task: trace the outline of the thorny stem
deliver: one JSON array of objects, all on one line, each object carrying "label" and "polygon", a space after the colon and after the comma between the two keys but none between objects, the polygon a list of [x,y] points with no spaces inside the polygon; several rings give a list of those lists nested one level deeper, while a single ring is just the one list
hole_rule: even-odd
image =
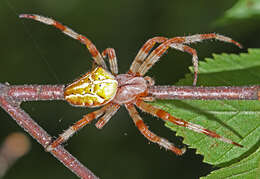
[{"label": "thorny stem", "polygon": [[[25,111],[21,109],[20,105],[21,101],[44,100],[64,100],[63,95],[64,85],[57,86],[59,85],[33,85],[13,86],[5,85],[0,83],[0,105],[17,123],[19,125],[41,144],[44,148],[51,143],[51,136],[36,123]],[[95,179],[97,178],[89,169],[84,166],[74,157],[66,150],[62,146],[58,146],[58,147],[51,151],[50,153],[55,157],[62,163],[79,177],[86,179]]]},{"label": "thorny stem", "polygon": [[[37,124],[20,106],[21,102],[26,101],[51,100],[64,100],[64,85],[22,85],[18,86],[14,85],[12,86],[7,84],[5,85],[0,83],[0,106],[26,131],[34,138],[45,148],[50,144],[52,139],[50,135]],[[152,86],[148,88],[148,95],[153,97],[157,99],[186,99],[209,100],[223,99],[224,100],[260,100],[260,86],[253,86],[231,87],[226,86],[218,87],[205,87],[183,86]],[[53,150],[49,152],[55,157],[62,163],[79,177],[93,179],[97,178],[91,171],[84,166],[66,150],[62,146],[58,146]]]}]

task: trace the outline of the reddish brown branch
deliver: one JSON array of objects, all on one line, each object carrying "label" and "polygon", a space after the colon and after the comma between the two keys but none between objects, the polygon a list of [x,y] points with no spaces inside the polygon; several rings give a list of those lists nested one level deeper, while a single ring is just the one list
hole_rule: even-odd
[{"label": "reddish brown branch", "polygon": [[8,86],[7,96],[12,98],[16,100],[25,101],[29,101],[48,100],[64,100],[64,85],[15,85],[11,86]]},{"label": "reddish brown branch", "polygon": [[[20,108],[20,103],[24,101],[53,100],[64,100],[64,85],[27,85],[15,86],[5,85],[0,83],[0,106],[26,131],[34,138],[45,148],[51,143],[51,136],[36,123],[25,111]],[[232,99],[243,100],[260,100],[260,86],[229,87],[225,86],[221,87],[213,87],[173,86],[151,86],[148,90],[149,94],[157,99],[196,99],[205,100],[224,99],[228,100]],[[68,168],[78,176],[82,178],[97,178],[92,172],[85,167],[75,158],[67,151],[61,146],[59,146],[50,152],[54,156]]]},{"label": "reddish brown branch", "polygon": [[[36,123],[25,111],[20,108],[20,101],[43,100],[63,100],[63,94],[64,86],[60,86],[54,85],[55,86],[45,85],[34,85],[12,86],[0,84],[0,105],[16,122],[19,125],[41,144],[44,148],[51,143],[51,136]],[[79,177],[82,178],[94,179],[97,178],[91,171],[84,166],[74,157],[67,151],[61,146],[54,149],[56,150],[51,151],[51,154],[55,157]]]},{"label": "reddish brown branch", "polygon": [[215,99],[222,100],[260,100],[260,86],[248,86],[234,87],[228,86],[208,87],[204,87],[184,86],[151,86],[148,90],[149,94],[157,99],[190,99],[211,100],[217,100]]}]

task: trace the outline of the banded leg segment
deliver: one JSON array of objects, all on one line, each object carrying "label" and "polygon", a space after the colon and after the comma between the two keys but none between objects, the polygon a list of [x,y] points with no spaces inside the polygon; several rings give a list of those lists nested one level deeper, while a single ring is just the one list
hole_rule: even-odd
[{"label": "banded leg segment", "polygon": [[141,66],[138,71],[141,76],[145,74],[159,59],[166,51],[169,47],[185,52],[186,52],[192,55],[192,61],[194,68],[194,78],[193,85],[195,86],[197,81],[198,67],[198,58],[196,50],[186,45],[175,43],[169,43],[165,46],[162,46],[163,44],[159,46],[158,48],[161,46],[161,48],[159,49],[154,50],[147,58]]},{"label": "banded leg segment", "polygon": [[106,58],[106,56],[108,56],[110,67],[110,69],[113,75],[119,74],[118,73],[118,67],[116,55],[115,50],[112,48],[109,48],[105,49],[102,53],[103,58]]},{"label": "banded leg segment", "polygon": [[242,48],[242,45],[241,44],[226,36],[221,35],[213,33],[208,33],[210,34],[197,34],[189,36],[183,37],[182,37],[184,42],[182,43],[188,44],[196,42],[200,42],[207,39],[214,39],[225,42],[232,43],[239,47],[240,48]]},{"label": "banded leg segment", "polygon": [[169,42],[174,43],[189,44],[203,41],[204,40],[210,39],[214,39],[225,42],[230,43],[232,43],[240,48],[242,48],[242,45],[236,41],[235,41],[229,37],[221,35],[214,33],[209,33],[207,34],[197,34],[189,36],[175,37],[169,39]]},{"label": "banded leg segment", "polygon": [[65,142],[71,137],[79,130],[88,124],[93,120],[99,117],[103,114],[104,114],[108,107],[109,109],[110,105],[111,104],[108,104],[106,105],[100,109],[92,112],[86,115],[80,120],[78,121],[66,130],[54,141],[48,146],[47,146],[46,150],[49,151],[53,150],[54,149],[58,146]]},{"label": "banded leg segment", "polygon": [[[183,41],[182,38],[176,38],[170,39],[164,42],[160,45],[154,50],[152,51],[139,68],[137,72],[140,76],[144,76],[147,72],[159,59],[172,45],[173,48],[175,44],[176,47],[178,45],[176,44],[181,45]],[[176,49],[178,49],[177,47]]]},{"label": "banded leg segment", "polygon": [[165,148],[172,151],[173,152],[178,155],[182,155],[187,150],[184,148],[180,149],[176,147],[171,143],[167,140],[158,136],[149,130],[147,126],[144,123],[142,119],[139,115],[136,109],[133,104],[129,103],[127,104],[125,104],[125,106],[134,122],[140,132],[150,141],[154,143],[156,143]]},{"label": "banded leg segment", "polygon": [[111,118],[118,110],[120,107],[120,105],[118,104],[112,104],[112,106],[107,109],[105,113],[98,121],[95,125],[98,129],[102,129],[103,127]]},{"label": "banded leg segment", "polygon": [[141,100],[137,100],[135,103],[135,105],[145,112],[149,113],[166,121],[168,121],[175,124],[179,126],[185,127],[198,133],[202,133],[214,138],[216,138],[224,142],[229,143],[235,145],[239,147],[243,147],[243,146],[239,144],[218,134],[214,132],[204,128],[202,126],[188,122],[185,121],[181,119],[176,118],[171,115],[167,112],[151,105]]},{"label": "banded leg segment", "polygon": [[[178,37],[171,38],[164,42],[160,45],[154,50],[153,50],[143,63],[138,70],[138,73],[142,76],[147,73],[148,70],[153,66],[155,62],[157,62],[160,57],[166,52],[169,47],[177,46],[177,44],[188,44],[202,41],[206,39],[215,39],[226,42],[235,44],[236,45],[241,48],[242,48],[242,45],[228,37],[220,35],[213,33],[209,33],[211,34],[199,34],[190,36]],[[189,51],[188,49],[187,53]]]},{"label": "banded leg segment", "polygon": [[[180,44],[171,44],[170,47],[181,51],[189,53],[191,56],[192,54],[192,61],[194,69],[194,75],[193,86],[196,86],[197,81],[198,77],[198,58],[196,50],[186,45]],[[153,63],[157,63],[155,62],[159,59],[154,58],[156,59],[154,60],[157,60],[153,62]]]},{"label": "banded leg segment", "polygon": [[86,45],[94,60],[97,64],[101,66],[105,69],[107,69],[107,67],[100,53],[97,49],[95,45],[87,38],[84,36],[80,34],[79,34],[68,27],[53,19],[49,18],[34,14],[22,14],[18,16],[21,18],[26,18],[35,20],[43,23],[49,25],[51,25],[62,31],[65,34],[79,41],[85,45]]},{"label": "banded leg segment", "polygon": [[143,62],[152,48],[153,48],[156,43],[162,43],[169,39],[168,38],[162,37],[156,37],[149,39],[142,47],[137,54],[137,55],[132,63],[132,65],[131,65],[129,73],[136,73]]}]

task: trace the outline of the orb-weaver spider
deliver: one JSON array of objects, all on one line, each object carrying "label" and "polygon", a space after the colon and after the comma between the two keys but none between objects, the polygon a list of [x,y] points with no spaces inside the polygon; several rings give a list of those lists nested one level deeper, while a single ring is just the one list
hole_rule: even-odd
[{"label": "orb-weaver spider", "polygon": [[[143,77],[146,73],[170,47],[191,54],[194,67],[194,78],[193,85],[196,85],[198,69],[198,58],[196,50],[186,45],[192,43],[201,41],[205,39],[215,39],[226,42],[232,43],[241,48],[242,46],[237,42],[228,37],[213,33],[205,34],[198,34],[189,36],[169,38],[161,37],[155,37],[148,40],[139,51],[132,64],[127,74],[118,74],[117,60],[114,48],[107,48],[101,54],[90,40],[84,36],[77,33],[53,19],[33,14],[21,14],[19,18],[27,18],[36,20],[48,25],[51,25],[61,30],[62,32],[86,45],[94,60],[97,65],[97,67],[66,87],[64,94],[65,99],[72,105],[83,107],[103,107],[86,115],[80,120],[70,127],[63,133],[52,143],[45,150],[51,151],[61,144],[68,140],[73,134],[95,119],[101,117],[96,124],[96,127],[100,129],[106,124],[122,105],[125,106],[139,131],[150,141],[156,143],[178,155],[182,155],[185,151],[185,147],[181,149],[176,147],[167,140],[158,136],[149,130],[137,112],[136,107],[140,108],[143,111],[149,113],[166,121],[169,121],[177,125],[185,127],[199,133],[202,133],[228,143],[241,147],[243,146],[231,140],[221,136],[214,132],[192,123],[174,117],[167,112],[151,105],[145,102],[155,100],[153,97],[148,95],[147,90],[148,87],[154,85],[154,81],[149,76]],[[112,74],[108,71],[104,59],[107,55],[108,57]],[[153,50],[152,49],[156,43],[161,44]]]}]

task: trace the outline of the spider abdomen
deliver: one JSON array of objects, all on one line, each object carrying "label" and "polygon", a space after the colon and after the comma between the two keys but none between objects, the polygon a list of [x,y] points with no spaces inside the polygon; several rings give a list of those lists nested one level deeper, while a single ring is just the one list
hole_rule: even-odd
[{"label": "spider abdomen", "polygon": [[65,99],[70,103],[73,105],[79,106],[96,107],[103,105],[107,103],[113,99],[117,91],[118,82],[116,81],[114,76],[112,74],[101,67],[97,67],[92,71],[87,73],[79,79],[74,82],[66,87],[64,94]]}]

